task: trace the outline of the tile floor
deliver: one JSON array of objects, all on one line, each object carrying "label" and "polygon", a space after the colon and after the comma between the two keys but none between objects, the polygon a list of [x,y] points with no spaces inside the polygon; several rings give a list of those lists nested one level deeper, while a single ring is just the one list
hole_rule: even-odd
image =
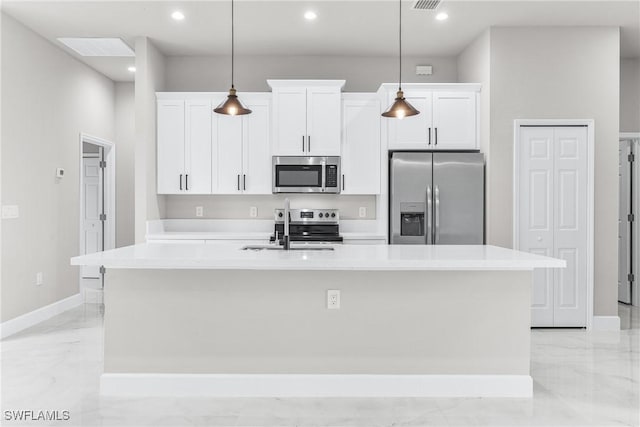
[{"label": "tile floor", "polygon": [[49,425],[45,422],[6,422],[4,410],[70,410],[70,420],[50,423],[59,426],[395,426],[596,426],[639,425],[640,309],[619,305],[623,330],[619,332],[589,332],[573,329],[535,329],[532,334],[532,374],[534,381],[534,397],[530,399],[496,399],[468,398],[446,399],[405,398],[401,399],[245,399],[101,398],[98,394],[98,383],[101,370],[102,341],[102,307],[97,305],[86,305],[58,316],[0,342],[1,370],[0,425]]}]

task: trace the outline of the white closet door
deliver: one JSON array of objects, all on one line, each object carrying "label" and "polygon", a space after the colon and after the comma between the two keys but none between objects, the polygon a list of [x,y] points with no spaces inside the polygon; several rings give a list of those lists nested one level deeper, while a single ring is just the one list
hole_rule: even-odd
[{"label": "white closet door", "polygon": [[[520,226],[519,233],[520,237],[519,250],[546,256],[553,256],[554,239],[553,190],[553,154],[554,128],[538,127],[523,127],[521,133],[519,187],[518,191],[520,218]],[[553,269],[535,269],[532,286],[532,326],[554,326]]]},{"label": "white closet door", "polygon": [[586,127],[554,128],[554,252],[553,256],[567,261],[566,269],[554,269],[554,325],[559,327],[586,326],[587,258],[587,133]]}]

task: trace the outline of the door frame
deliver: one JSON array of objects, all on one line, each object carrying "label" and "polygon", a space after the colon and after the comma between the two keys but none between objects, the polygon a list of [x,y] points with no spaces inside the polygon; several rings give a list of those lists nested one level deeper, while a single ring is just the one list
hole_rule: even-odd
[{"label": "door frame", "polygon": [[586,126],[587,130],[587,228],[587,291],[586,302],[587,306],[586,325],[587,330],[593,329],[594,307],[594,216],[595,212],[594,197],[594,119],[515,119],[514,124],[513,165],[513,247],[518,249],[520,240],[519,232],[520,216],[517,194],[520,182],[519,175],[520,145],[521,128],[525,126],[555,127],[570,126]]},{"label": "door frame", "polygon": [[79,138],[79,207],[79,254],[83,255],[82,209],[84,201],[83,188],[83,143],[88,143],[102,147],[103,151],[103,159],[107,164],[103,173],[104,191],[103,195],[105,204],[104,202],[103,208],[106,215],[106,219],[104,228],[103,243],[105,250],[114,249],[116,242],[116,179],[115,175],[116,169],[116,148],[114,143],[110,141],[84,133],[80,133]]}]

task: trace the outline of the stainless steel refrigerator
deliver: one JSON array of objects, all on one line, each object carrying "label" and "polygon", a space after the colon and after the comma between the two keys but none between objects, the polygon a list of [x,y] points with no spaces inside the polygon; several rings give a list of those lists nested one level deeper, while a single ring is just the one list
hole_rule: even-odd
[{"label": "stainless steel refrigerator", "polygon": [[484,190],[485,186],[484,171],[484,155],[480,153],[424,152],[391,152],[390,157],[390,225],[390,244],[484,244]]}]

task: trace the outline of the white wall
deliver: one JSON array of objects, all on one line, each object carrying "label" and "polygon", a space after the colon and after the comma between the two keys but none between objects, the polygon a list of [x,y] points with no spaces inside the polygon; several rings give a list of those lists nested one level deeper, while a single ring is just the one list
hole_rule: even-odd
[{"label": "white wall", "polygon": [[488,216],[490,232],[487,243],[508,247],[512,246],[513,119],[570,118],[595,119],[595,304],[594,311],[596,315],[617,315],[618,139],[619,127],[620,71],[619,29],[615,27],[520,27],[516,28],[492,28],[490,36],[491,109],[490,147],[491,167],[487,182],[491,189]]},{"label": "white wall", "polygon": [[134,223],[135,219],[134,208],[135,203],[134,176],[135,132],[135,90],[134,83],[120,82],[115,84],[115,124],[116,162],[116,247],[120,247],[134,244]]},{"label": "white wall", "polygon": [[[396,82],[398,78],[398,62],[396,56],[365,57],[331,56],[284,56],[280,55],[260,56],[237,56],[235,62],[235,86],[240,91],[270,91],[266,79],[346,79],[344,91],[351,92],[375,92],[383,82]],[[226,56],[208,57],[166,57],[166,91],[227,91],[230,86],[230,57]],[[403,80],[409,82],[455,82],[457,77],[455,57],[412,57],[403,57]],[[433,76],[415,76],[415,68],[418,64],[434,66]]]},{"label": "white wall", "polygon": [[[491,31],[487,30],[461,52],[457,59],[458,82],[463,83],[481,83],[482,87],[480,97],[480,150],[485,156],[485,172],[486,176],[490,176],[491,164],[491,141],[490,136],[491,114],[491,80],[490,51]],[[491,200],[492,187],[487,186],[485,189],[485,211],[489,213],[490,209],[489,204]],[[491,222],[486,220],[486,235],[491,236]]]},{"label": "white wall", "polygon": [[640,132],[640,57],[633,59],[622,59],[620,66],[620,132]]},{"label": "white wall", "polygon": [[[112,81],[76,60],[7,15],[1,13],[2,51],[2,205],[19,205],[20,218],[11,220],[3,220],[2,239],[2,283],[1,320],[5,321],[67,297],[79,292],[78,269],[69,265],[69,259],[79,253],[79,168],[80,154],[79,133],[84,132],[110,140],[114,140],[114,85]],[[36,272],[43,272],[44,282],[43,286],[35,286]],[[59,181],[54,175],[57,167],[65,168],[65,177]]]},{"label": "white wall", "polygon": [[146,225],[147,220],[159,219],[164,217],[164,197],[156,194],[156,97],[155,93],[165,89],[165,58],[147,37],[138,37],[135,42],[136,60],[135,109],[135,134],[136,138],[135,151],[135,243],[141,243],[145,241]]}]

